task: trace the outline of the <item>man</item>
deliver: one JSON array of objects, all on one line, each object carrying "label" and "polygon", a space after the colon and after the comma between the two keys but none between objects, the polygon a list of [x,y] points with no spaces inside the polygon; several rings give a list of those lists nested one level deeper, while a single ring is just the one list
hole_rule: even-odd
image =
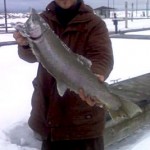
[{"label": "man", "polygon": [[[43,139],[42,150],[57,150],[61,149],[70,150],[104,150],[103,135],[104,126],[105,122],[105,112],[103,108],[97,107],[91,98],[85,96],[84,92],[81,88],[79,96],[73,92],[67,91],[62,98],[59,96],[57,91],[55,79],[39,64],[37,75],[33,82],[34,90],[32,98],[32,108],[31,115],[29,119],[29,126],[36,132],[41,135],[42,139]],[[93,72],[100,79],[98,80],[104,81],[109,75],[113,67],[113,56],[111,42],[109,36],[108,31],[105,24],[99,17],[94,14],[92,9],[88,6],[84,4],[83,0],[55,0],[47,6],[45,11],[40,14],[59,37],[72,51],[76,53],[84,56],[92,61],[92,66],[91,68]],[[14,37],[18,44],[18,53],[20,58],[31,63],[37,62],[36,58],[32,53],[28,44],[27,40],[23,37],[18,32],[14,32]]]}]

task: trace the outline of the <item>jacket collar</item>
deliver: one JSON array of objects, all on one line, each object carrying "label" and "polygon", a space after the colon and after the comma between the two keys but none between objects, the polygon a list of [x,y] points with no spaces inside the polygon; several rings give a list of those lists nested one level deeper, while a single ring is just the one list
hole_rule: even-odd
[{"label": "jacket collar", "polygon": [[[83,0],[80,6],[78,15],[75,16],[69,24],[75,23],[79,23],[89,21],[90,16],[89,18],[89,16],[92,12],[93,14],[93,9],[89,6],[85,4],[84,4]],[[56,15],[55,8],[55,4],[53,0],[52,2],[47,5],[46,9],[46,13],[48,13],[50,15],[52,16],[50,18],[54,21],[58,22]],[[86,14],[87,15],[82,15],[82,14]]]}]

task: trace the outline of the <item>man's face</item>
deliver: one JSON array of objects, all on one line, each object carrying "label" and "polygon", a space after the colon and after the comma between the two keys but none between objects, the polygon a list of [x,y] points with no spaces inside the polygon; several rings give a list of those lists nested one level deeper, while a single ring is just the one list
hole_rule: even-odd
[{"label": "man's face", "polygon": [[66,9],[67,9],[74,5],[77,1],[78,0],[55,0],[55,1],[61,8]]}]

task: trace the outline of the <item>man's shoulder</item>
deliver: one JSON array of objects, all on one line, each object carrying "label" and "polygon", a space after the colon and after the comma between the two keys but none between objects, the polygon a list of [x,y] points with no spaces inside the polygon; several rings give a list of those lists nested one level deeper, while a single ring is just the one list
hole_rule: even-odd
[{"label": "man's shoulder", "polygon": [[95,14],[94,10],[93,13],[89,13],[88,16],[89,19],[92,24],[93,22],[93,25],[96,24],[94,25],[99,24],[103,24],[104,22],[102,18]]},{"label": "man's shoulder", "polygon": [[85,17],[88,21],[95,22],[101,22],[102,21],[103,22],[102,18],[99,17],[99,15],[98,17],[94,11],[94,9],[90,6],[86,4],[82,4],[79,10],[79,14],[82,16],[83,15],[84,16],[83,19]]}]

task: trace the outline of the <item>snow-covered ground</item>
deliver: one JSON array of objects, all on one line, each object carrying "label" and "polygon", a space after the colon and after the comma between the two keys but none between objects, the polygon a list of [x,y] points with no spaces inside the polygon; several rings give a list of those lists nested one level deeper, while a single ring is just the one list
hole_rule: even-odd
[{"label": "snow-covered ground", "polygon": [[[0,47],[0,69],[1,67],[0,76],[0,150],[39,150],[41,142],[35,140],[33,134],[31,130],[27,125],[27,121],[30,114],[31,107],[30,102],[33,90],[32,81],[36,75],[37,67],[37,63],[32,64],[24,62],[23,60],[19,59],[17,52],[17,46],[15,45],[13,46],[6,46]],[[114,68],[112,72],[106,82],[111,83],[115,80],[119,80],[120,81],[150,72],[150,42],[147,40],[115,39],[111,38],[112,42],[114,54],[115,63]],[[120,148],[115,148],[118,150],[149,150],[150,134],[148,127],[146,130],[147,133],[143,135],[135,138],[139,138],[138,142],[136,143],[128,141],[124,144],[127,144],[126,149]],[[142,28],[150,26],[150,19],[144,19],[140,20],[128,21],[128,29]],[[0,34],[0,42],[5,41],[9,41],[14,40],[11,34]],[[114,26],[111,19],[105,19],[109,31],[114,31]],[[118,25],[119,30],[125,30],[125,24],[122,20]],[[21,21],[25,21],[25,19],[14,20],[10,19],[12,20],[8,20],[9,23],[14,22]],[[150,31],[143,31],[145,32],[140,32],[140,34],[149,35]],[[3,23],[5,21],[0,19],[0,23]]]}]

